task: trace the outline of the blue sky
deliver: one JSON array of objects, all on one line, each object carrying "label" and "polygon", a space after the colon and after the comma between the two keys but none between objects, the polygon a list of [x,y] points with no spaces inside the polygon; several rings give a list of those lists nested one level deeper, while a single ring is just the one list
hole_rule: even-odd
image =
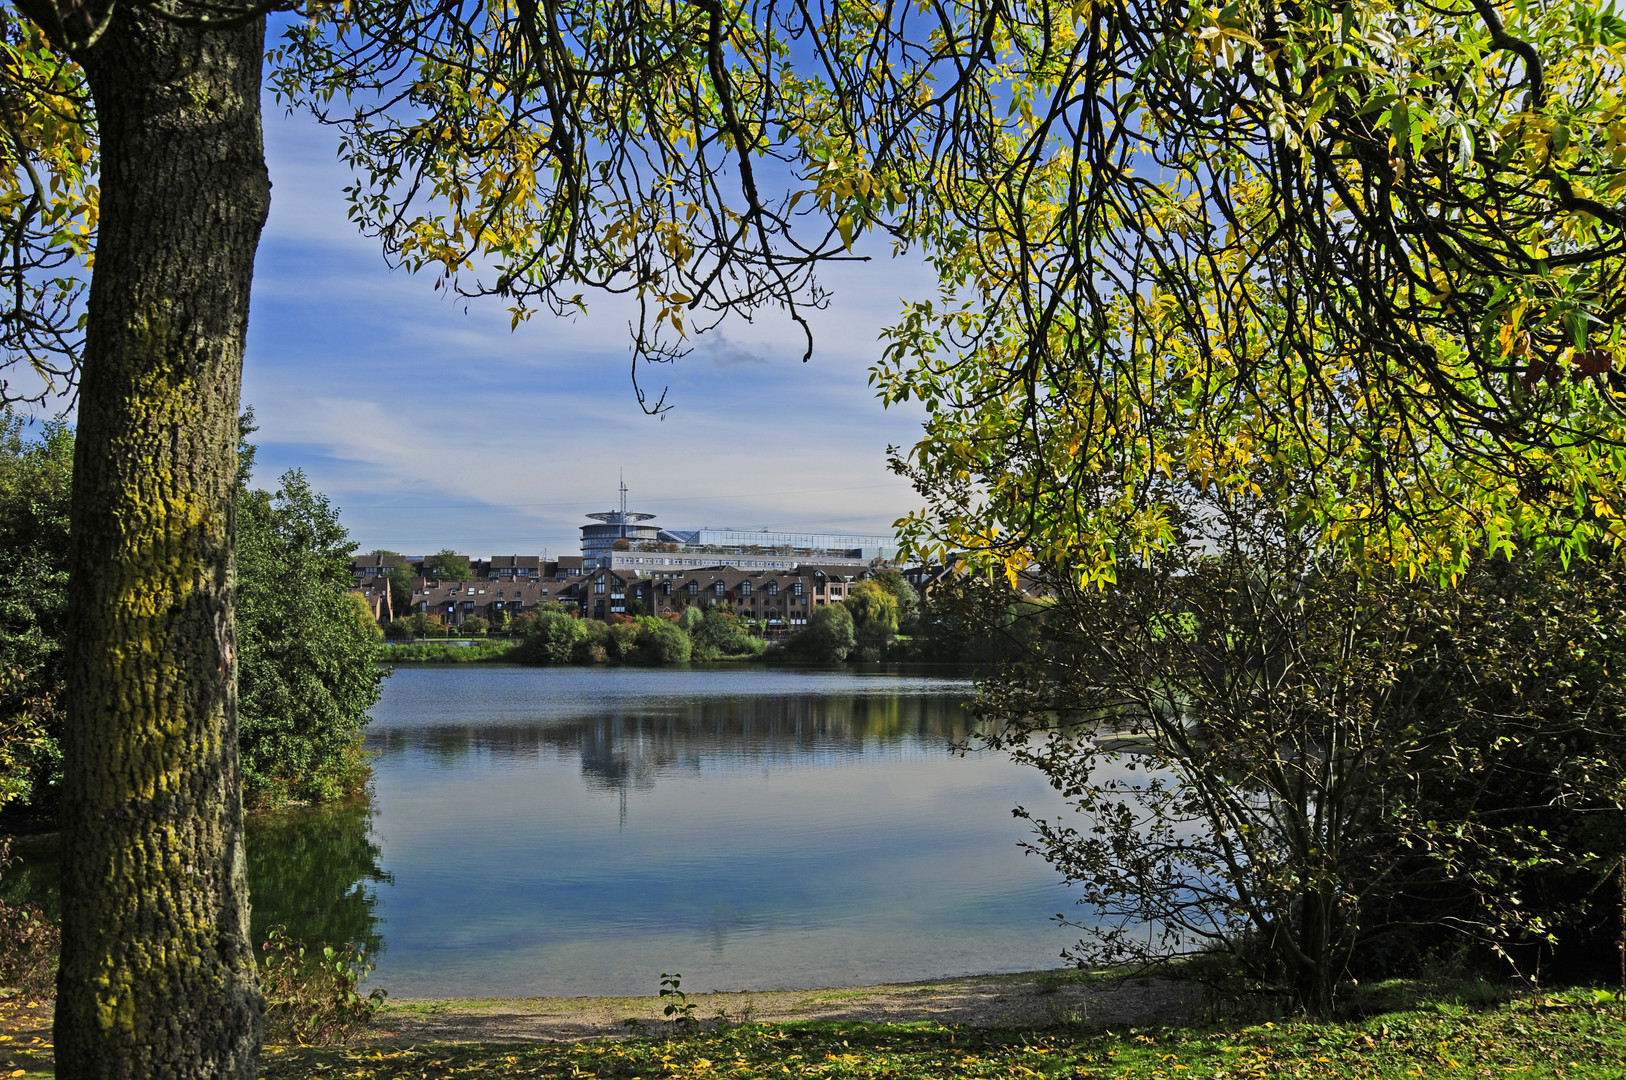
[{"label": "blue sky", "polygon": [[423,554],[448,546],[479,557],[499,553],[576,553],[584,514],[613,507],[620,470],[625,472],[630,508],[653,513],[668,528],[710,525],[889,532],[891,521],[919,504],[908,484],[885,469],[885,448],[913,441],[920,414],[882,408],[865,382],[880,328],[897,316],[903,298],[936,292],[926,267],[884,260],[834,267],[820,279],[835,294],[829,310],[815,315],[815,357],[801,364],[802,339],[788,319],[770,314],[751,324],[733,321],[695,341],[694,353],[677,364],[639,376],[646,387],[669,383],[671,410],[659,420],[641,412],[630,383],[626,309],[613,297],[588,295],[589,313],[565,321],[540,314],[513,333],[501,303],[463,305],[431,290],[431,278],[387,269],[377,246],[347,223],[342,192],[350,172],[335,159],[336,136],[302,116],[289,117],[268,97],[265,136],[274,200],[257,259],[243,397],[258,413],[258,485],[270,487],[285,469],[299,467],[331,498],[360,546]]}]

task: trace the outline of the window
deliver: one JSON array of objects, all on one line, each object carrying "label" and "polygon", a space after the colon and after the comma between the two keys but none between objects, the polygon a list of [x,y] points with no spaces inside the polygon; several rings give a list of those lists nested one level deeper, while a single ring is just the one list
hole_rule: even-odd
[{"label": "window", "polygon": [[794,595],[800,597],[803,593],[803,583],[799,582],[794,583],[792,589]]},{"label": "window", "polygon": [[604,581],[600,580],[595,583],[595,593],[601,594],[605,592],[605,586]]},{"label": "window", "polygon": [[697,582],[692,581],[687,584],[687,590],[690,596],[696,596],[700,590]]},{"label": "window", "polygon": [[725,591],[725,586],[723,581],[719,580],[714,583],[713,588],[714,594],[719,597],[723,595]]},{"label": "window", "polygon": [[751,584],[749,581],[741,582],[740,588],[740,592],[743,597],[750,597],[752,590]]},{"label": "window", "polygon": [[769,582],[768,587],[768,596],[777,596],[778,592],[778,582]]}]

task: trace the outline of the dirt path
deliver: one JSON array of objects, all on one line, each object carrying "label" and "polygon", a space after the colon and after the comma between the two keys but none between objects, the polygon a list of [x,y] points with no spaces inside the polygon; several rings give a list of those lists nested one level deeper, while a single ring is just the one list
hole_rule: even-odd
[{"label": "dirt path", "polygon": [[[1108,1027],[1177,1020],[1190,1016],[1201,1000],[1201,990],[1191,984],[1144,978],[1092,979],[1071,971],[954,978],[915,983],[839,989],[698,994],[689,996],[694,1016],[709,1028],[719,1023],[842,1020],[873,1022],[932,1021],[970,1025],[1041,1024],[1080,1021]],[[463,1041],[577,1040],[651,1034],[669,1029],[661,1011],[668,1001],[656,997],[392,1000],[368,1041],[393,1044]]]}]

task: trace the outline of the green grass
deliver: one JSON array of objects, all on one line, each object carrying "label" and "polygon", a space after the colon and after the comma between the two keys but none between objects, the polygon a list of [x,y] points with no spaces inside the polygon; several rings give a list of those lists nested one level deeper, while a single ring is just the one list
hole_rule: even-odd
[{"label": "green grass", "polygon": [[520,645],[517,639],[476,640],[465,646],[444,641],[432,641],[389,646],[383,654],[384,661],[391,663],[457,663],[501,661]]},{"label": "green grass", "polygon": [[839,1023],[745,1025],[691,1037],[645,1038],[572,1044],[460,1044],[332,1050],[273,1047],[263,1057],[266,1080],[344,1077],[353,1080],[493,1080],[528,1077],[729,1080],[812,1077],[834,1080],[944,1080],[1031,1077],[1077,1080],[1119,1078],[1233,1080],[1285,1077],[1343,1080],[1409,1080],[1416,1077],[1626,1078],[1626,1021],[1617,1005],[1601,1006],[1588,991],[1484,1009],[1438,1001],[1351,1022],[1318,1023],[1300,1019],[1256,1024],[1094,1030],[1081,1025],[1012,1029],[974,1029],[929,1023],[898,1025]]}]

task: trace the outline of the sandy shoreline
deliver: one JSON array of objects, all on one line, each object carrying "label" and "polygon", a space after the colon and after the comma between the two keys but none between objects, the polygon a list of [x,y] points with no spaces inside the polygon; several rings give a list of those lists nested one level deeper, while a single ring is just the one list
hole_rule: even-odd
[{"label": "sandy shoreline", "polygon": [[[892,1023],[929,1021],[968,1025],[1047,1024],[1081,1021],[1108,1027],[1179,1020],[1190,1015],[1201,1002],[1201,989],[1194,984],[1158,978],[1099,978],[1066,969],[1055,971],[961,977],[900,984],[808,990],[692,994],[695,1018],[708,1028],[721,1023],[839,1020]],[[656,1034],[670,1029],[662,1011],[668,999],[645,997],[392,999],[366,1041],[391,1044],[474,1041],[576,1040]]]},{"label": "sandy shoreline", "polygon": [[[885,1023],[931,1022],[982,1026],[1084,1023],[1111,1029],[1180,1021],[1194,1015],[1203,998],[1197,984],[1154,977],[1101,978],[1066,970],[961,977],[900,984],[808,990],[691,994],[695,1017],[708,1031],[724,1023],[822,1021]],[[577,1041],[665,1035],[674,1029],[662,1013],[668,999],[641,997],[398,999],[390,1001],[373,1026],[351,1044],[397,1046],[473,1042]],[[13,996],[0,998],[0,1066],[50,1070],[52,1006],[50,1000]]]}]

